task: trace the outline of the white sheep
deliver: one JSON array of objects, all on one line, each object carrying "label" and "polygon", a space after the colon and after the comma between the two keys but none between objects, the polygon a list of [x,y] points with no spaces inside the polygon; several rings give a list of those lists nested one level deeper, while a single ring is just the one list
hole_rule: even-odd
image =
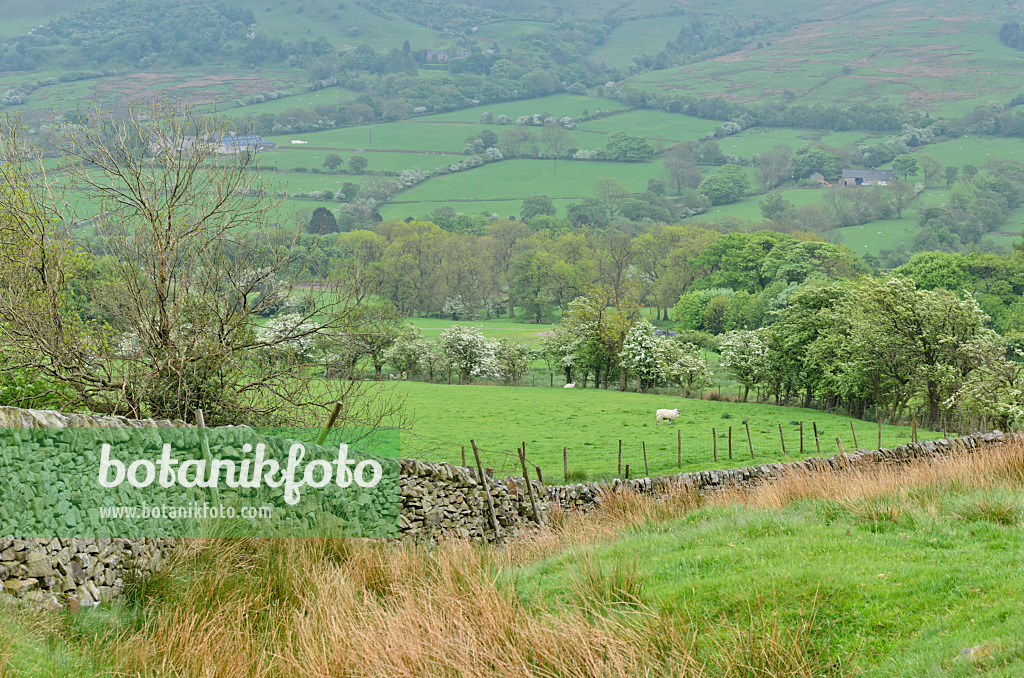
[{"label": "white sheep", "polygon": [[656,413],[657,426],[663,421],[674,421],[680,414],[680,410],[677,408],[672,410],[666,409],[658,409]]},{"label": "white sheep", "polygon": [[571,382],[573,383],[567,383],[567,384],[562,387],[564,388],[575,388],[576,385],[575,382]]}]

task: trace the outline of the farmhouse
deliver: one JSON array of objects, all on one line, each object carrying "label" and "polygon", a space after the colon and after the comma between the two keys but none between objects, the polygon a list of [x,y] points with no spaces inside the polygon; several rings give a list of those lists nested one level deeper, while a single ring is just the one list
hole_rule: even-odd
[{"label": "farmhouse", "polygon": [[225,136],[220,139],[215,150],[219,154],[229,155],[244,152],[249,152],[267,150],[272,150],[276,144],[256,135],[244,135],[242,136]]},{"label": "farmhouse", "polygon": [[842,186],[869,186],[876,185],[883,186],[890,182],[895,181],[896,177],[892,170],[842,170]]},{"label": "farmhouse", "polygon": [[256,135],[209,137],[184,136],[175,144],[166,139],[150,138],[149,149],[155,154],[182,151],[186,152],[199,147],[213,148],[214,152],[223,155],[231,155],[246,152],[251,152],[274,149],[275,144]]},{"label": "farmhouse", "polygon": [[[427,50],[425,60],[428,62],[447,62],[449,59],[449,54],[447,51]],[[469,55],[469,51],[455,51],[455,57],[464,57]]]}]

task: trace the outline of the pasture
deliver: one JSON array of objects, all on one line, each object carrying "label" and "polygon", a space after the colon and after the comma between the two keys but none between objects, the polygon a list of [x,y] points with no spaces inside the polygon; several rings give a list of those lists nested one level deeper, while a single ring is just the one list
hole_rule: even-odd
[{"label": "pasture", "polygon": [[549,96],[522,100],[492,103],[424,117],[420,120],[479,122],[481,114],[488,112],[492,113],[495,119],[503,113],[514,120],[520,116],[547,113],[554,117],[581,117],[585,108],[591,115],[599,110],[613,110],[623,108],[622,102],[612,99],[570,94],[557,94]]},{"label": "pasture", "polygon": [[[642,443],[646,443],[649,470],[652,476],[677,473],[677,431],[682,433],[682,470],[730,468],[800,457],[799,421],[804,421],[803,457],[817,456],[811,422],[818,423],[821,455],[830,456],[837,452],[835,437],[840,436],[847,451],[854,449],[850,426],[853,422],[860,447],[877,446],[877,424],[814,410],[749,403],[716,402],[671,396],[620,392],[615,390],[512,387],[433,384],[421,382],[382,382],[381,390],[405,397],[404,411],[415,419],[402,438],[402,454],[420,459],[460,463],[462,446],[474,438],[482,450],[483,464],[494,468],[499,476],[517,473],[516,449],[525,441],[530,462],[541,467],[546,482],[563,482],[562,447],[568,448],[570,474],[575,478],[610,478],[617,473],[618,440],[623,440],[623,464],[629,464],[631,478],[644,476]],[[910,440],[911,427],[882,426],[882,446],[896,445]],[[655,424],[655,410],[678,408],[682,415],[673,423]],[[756,459],[751,460],[743,420],[748,419]],[[712,427],[718,435],[718,460],[713,457]],[[728,427],[732,427],[733,459],[728,458]],[[787,455],[783,457],[778,424],[783,426]],[[919,431],[920,438],[942,438],[942,433]]]},{"label": "pasture", "polygon": [[688,140],[695,141],[715,129],[715,122],[694,117],[653,110],[636,110],[587,121],[580,124],[579,128],[587,132],[606,134],[620,130],[628,133],[645,137],[652,142],[666,142],[659,145],[664,146]]},{"label": "pasture", "polygon": [[519,214],[522,199],[529,196],[543,194],[555,199],[571,199],[576,201],[591,195],[595,181],[602,176],[612,176],[639,193],[645,190],[649,177],[659,177],[665,172],[660,165],[648,163],[624,163],[593,161],[558,161],[556,171],[551,160],[502,160],[463,172],[432,178],[403,192],[380,210],[382,215],[388,219],[425,214],[442,205],[450,205],[458,211],[468,213],[479,213],[484,205],[492,208],[496,200],[501,209],[495,210],[500,214]]},{"label": "pasture", "polygon": [[625,21],[615,27],[610,36],[588,55],[592,60],[620,68],[627,66],[634,56],[644,53],[650,54],[662,50],[667,42],[674,39],[679,33],[684,21],[682,16],[670,17],[644,18]]}]

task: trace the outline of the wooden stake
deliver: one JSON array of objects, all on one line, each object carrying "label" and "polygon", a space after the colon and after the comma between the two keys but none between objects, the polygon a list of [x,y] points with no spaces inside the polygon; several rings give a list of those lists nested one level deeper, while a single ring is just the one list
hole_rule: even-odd
[{"label": "wooden stake", "polygon": [[751,459],[754,459],[754,452],[753,450],[751,436],[749,428],[749,423],[745,423],[747,437],[748,439],[748,445],[751,457]]},{"label": "wooden stake", "polygon": [[645,468],[645,476],[650,477],[647,459],[646,450],[646,444],[642,441],[643,456]]},{"label": "wooden stake", "polygon": [[567,481],[569,477],[568,464],[567,447],[563,447],[563,460],[564,476]]},{"label": "wooden stake", "polygon": [[714,461],[717,462],[717,434],[714,426],[712,430],[713,436],[713,449]]},{"label": "wooden stake", "polygon": [[781,423],[778,425],[779,429],[780,439],[782,447],[782,452],[784,456],[788,458],[786,451],[783,432],[782,424]]},{"label": "wooden stake", "polygon": [[624,479],[628,480],[629,478],[629,464],[626,464],[625,469],[625,474]]},{"label": "wooden stake", "polygon": [[618,475],[621,479],[622,475],[622,441],[621,438],[618,442]]},{"label": "wooden stake", "polygon": [[853,439],[855,449],[859,449],[859,447],[857,441],[856,433],[854,425],[852,421],[851,420],[850,425],[851,431]]},{"label": "wooden stake", "polygon": [[844,448],[840,437],[836,437],[836,441],[839,452],[845,457],[846,453]]},{"label": "wooden stake", "polygon": [[499,544],[502,542],[499,528],[489,487],[487,482],[487,478],[484,472],[475,440],[471,440],[471,444],[476,462],[480,480],[484,490],[485,498],[491,525],[495,535],[495,541]]},{"label": "wooden stake", "polygon": [[730,425],[728,428],[728,455],[730,460],[732,460],[732,428]]},{"label": "wooden stake", "polygon": [[681,429],[677,429],[677,468],[681,468]]},{"label": "wooden stake", "polygon": [[317,445],[322,445],[326,439],[330,429],[336,421],[340,413],[342,406],[341,402],[336,402],[329,418],[315,441]]},{"label": "wooden stake", "polygon": [[[197,409],[195,413],[195,419],[200,435],[201,449],[208,468],[212,466],[212,460],[207,436],[205,426],[204,417],[202,409]],[[211,493],[214,503],[219,505],[219,489],[216,483],[211,486]]]},{"label": "wooden stake", "polygon": [[821,453],[820,444],[818,433],[816,426],[816,422],[812,422],[812,425],[815,441],[817,453],[820,457]]},{"label": "wooden stake", "polygon": [[535,466],[535,469],[537,477],[539,481],[543,486],[544,483],[541,469],[539,466]]},{"label": "wooden stake", "polygon": [[461,447],[461,452],[462,466],[465,467],[466,465],[466,450],[464,445],[462,446]]},{"label": "wooden stake", "polygon": [[529,477],[524,450],[520,449],[519,454],[525,484],[526,484],[534,522],[540,526],[541,522],[537,509],[536,501],[533,487]]},{"label": "wooden stake", "polygon": [[912,431],[912,441],[916,443],[917,441],[916,413],[912,413],[912,419],[911,423]]}]

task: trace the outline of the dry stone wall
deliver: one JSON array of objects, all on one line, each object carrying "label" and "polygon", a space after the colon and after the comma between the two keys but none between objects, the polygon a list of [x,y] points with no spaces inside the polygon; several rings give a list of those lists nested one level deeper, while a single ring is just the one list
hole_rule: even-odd
[{"label": "dry stone wall", "polygon": [[[953,440],[928,441],[880,450],[863,450],[849,454],[784,463],[772,463],[727,470],[702,471],[652,478],[546,487],[532,480],[537,508],[537,520],[522,476],[487,480],[502,540],[547,522],[552,506],[585,511],[598,506],[606,493],[627,490],[656,496],[674,487],[709,493],[731,487],[752,486],[789,473],[811,473],[823,469],[882,464],[905,464],[917,459],[938,457],[1004,442],[1011,436],[996,431]],[[94,604],[118,595],[129,577],[159,569],[173,551],[184,543],[179,539],[32,539],[0,538],[0,597],[15,597],[50,605],[73,597],[83,604]],[[400,461],[401,475],[400,533],[403,540],[432,543],[448,538],[493,542],[497,539],[489,519],[485,491],[474,468],[404,459]],[[0,407],[0,427],[48,426],[185,426],[181,421],[141,420]]]},{"label": "dry stone wall", "polygon": [[661,492],[671,489],[684,489],[702,492],[709,492],[736,487],[749,487],[792,473],[813,473],[817,471],[887,464],[905,464],[922,459],[949,456],[956,453],[976,451],[987,446],[1006,442],[1011,438],[1021,440],[1021,434],[1007,434],[996,431],[990,433],[969,435],[961,438],[926,441],[876,450],[862,450],[852,453],[825,458],[813,458],[783,463],[779,462],[726,470],[713,470],[683,473],[653,478],[614,480],[609,484],[589,483],[547,487],[549,501],[565,509],[586,511],[598,506],[606,492],[630,491],[657,496]]}]

